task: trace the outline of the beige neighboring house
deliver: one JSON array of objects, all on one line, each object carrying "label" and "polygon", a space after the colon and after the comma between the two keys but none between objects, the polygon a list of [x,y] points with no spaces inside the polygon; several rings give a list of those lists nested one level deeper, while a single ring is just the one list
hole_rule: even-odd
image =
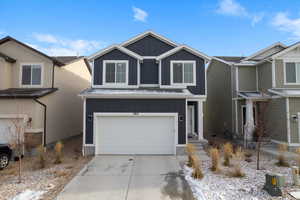
[{"label": "beige neighboring house", "polygon": [[15,39],[8,36],[0,40],[0,143],[6,143],[10,141],[14,131],[14,122],[23,119],[26,125],[25,130],[25,139],[32,139],[37,143],[42,143],[45,145],[82,133],[83,100],[77,94],[90,85],[91,78],[88,64],[84,57],[51,57]]},{"label": "beige neighboring house", "polygon": [[277,143],[284,143],[292,147],[300,146],[300,42],[289,46],[280,43],[276,43],[247,57],[215,57],[207,69],[207,101],[204,118],[205,124],[205,132],[207,137],[213,134],[223,135],[225,131],[234,134],[242,139],[252,140],[253,134],[259,113],[259,102],[268,101],[266,116],[266,123],[268,133],[272,142]]}]

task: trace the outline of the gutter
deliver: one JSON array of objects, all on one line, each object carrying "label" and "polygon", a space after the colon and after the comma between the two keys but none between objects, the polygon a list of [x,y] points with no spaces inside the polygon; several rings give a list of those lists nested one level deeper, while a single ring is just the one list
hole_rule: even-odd
[{"label": "gutter", "polygon": [[44,126],[43,141],[43,145],[45,148],[46,144],[46,129],[47,131],[46,127],[46,123],[47,105],[43,103],[36,98],[32,99],[39,104],[44,108]]},{"label": "gutter", "polygon": [[55,68],[54,70],[55,66],[54,62],[53,62],[52,75],[52,88],[54,88],[54,78]]}]

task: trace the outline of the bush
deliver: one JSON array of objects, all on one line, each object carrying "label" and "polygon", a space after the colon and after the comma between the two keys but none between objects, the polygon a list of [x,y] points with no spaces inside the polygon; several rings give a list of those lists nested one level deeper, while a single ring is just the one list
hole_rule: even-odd
[{"label": "bush", "polygon": [[58,141],[55,146],[54,151],[55,149],[55,159],[54,164],[58,164],[62,163],[62,156],[63,158],[62,152],[63,146],[62,142]]},{"label": "bush", "polygon": [[195,146],[192,144],[187,144],[186,147],[186,151],[188,155],[188,161],[187,165],[188,167],[192,167],[193,165],[193,161],[192,156],[195,154],[196,150]]},{"label": "bush", "polygon": [[245,175],[245,174],[242,169],[241,166],[241,161],[245,159],[244,158],[245,156],[243,151],[241,147],[238,147],[235,153],[234,155],[233,153],[233,159],[234,163],[233,166],[233,170],[231,174],[232,177],[244,177]]},{"label": "bush", "polygon": [[278,147],[278,162],[276,164],[279,166],[284,167],[288,167],[290,166],[288,162],[287,163],[286,155],[285,155],[288,149],[288,148],[287,144],[279,144]]},{"label": "bush", "polygon": [[209,152],[210,153],[211,161],[211,170],[215,172],[219,172],[220,170],[220,157],[219,150],[216,148],[211,148]]},{"label": "bush", "polygon": [[193,166],[192,165],[193,169],[192,177],[196,179],[202,179],[204,177],[201,167],[201,163],[199,157],[196,155],[192,155],[191,158],[193,161],[192,160]]},{"label": "bush", "polygon": [[224,160],[223,165],[226,166],[230,166],[230,160],[232,156],[233,152],[233,147],[231,143],[228,142],[223,145],[224,156]]},{"label": "bush", "polygon": [[38,165],[40,169],[42,169],[46,167],[46,147],[42,146],[44,145],[39,145],[37,149],[38,153]]}]

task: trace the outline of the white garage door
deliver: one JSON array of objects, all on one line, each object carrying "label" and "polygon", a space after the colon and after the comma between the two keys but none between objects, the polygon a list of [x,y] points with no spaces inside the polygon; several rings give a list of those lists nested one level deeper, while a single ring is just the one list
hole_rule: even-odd
[{"label": "white garage door", "polygon": [[12,141],[15,135],[15,126],[12,121],[12,119],[0,119],[0,143],[8,143]]},{"label": "white garage door", "polygon": [[117,114],[99,113],[95,115],[95,126],[96,154],[175,154],[175,144],[177,132],[177,114],[156,114],[152,113],[135,115],[131,114]]}]

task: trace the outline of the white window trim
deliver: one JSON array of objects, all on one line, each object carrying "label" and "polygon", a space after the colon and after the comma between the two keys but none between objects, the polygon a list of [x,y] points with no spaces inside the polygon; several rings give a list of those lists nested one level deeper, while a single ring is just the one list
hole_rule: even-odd
[{"label": "white window trim", "polygon": [[[38,88],[43,86],[44,70],[44,64],[42,63],[20,63],[20,74],[19,83],[20,87],[27,88]],[[29,84],[31,85],[26,85],[22,84],[23,67],[23,66],[26,65],[40,65],[41,67],[41,82],[39,85],[35,85]],[[31,84],[32,82],[32,69],[31,71]]]},{"label": "white window trim", "polygon": [[[286,76],[286,63],[300,63],[300,61],[298,60],[284,60],[283,64],[284,78],[284,85],[300,85],[300,77],[297,77],[297,68],[295,64],[296,70],[295,68],[296,72],[296,83],[288,82],[287,83]],[[297,80],[299,79],[299,81],[297,84]]]},{"label": "white window trim", "polygon": [[[128,78],[129,68],[128,70],[129,66],[129,61],[127,60],[103,60],[103,75],[102,73],[103,80],[102,78],[103,82],[103,86],[115,87],[126,86],[127,88],[128,84]],[[123,63],[124,61],[126,70],[125,72],[126,76],[125,79],[125,83],[106,83],[106,63],[119,63],[117,62],[121,62]]]},{"label": "white window trim", "polygon": [[[170,63],[170,82],[172,86],[176,86],[180,87],[187,86],[196,86],[196,61],[192,60],[171,60]],[[174,83],[173,80],[173,64],[176,63],[183,63],[183,67],[184,65],[184,63],[192,63],[193,65],[193,83]],[[184,80],[184,68],[183,70],[183,82]]]}]

